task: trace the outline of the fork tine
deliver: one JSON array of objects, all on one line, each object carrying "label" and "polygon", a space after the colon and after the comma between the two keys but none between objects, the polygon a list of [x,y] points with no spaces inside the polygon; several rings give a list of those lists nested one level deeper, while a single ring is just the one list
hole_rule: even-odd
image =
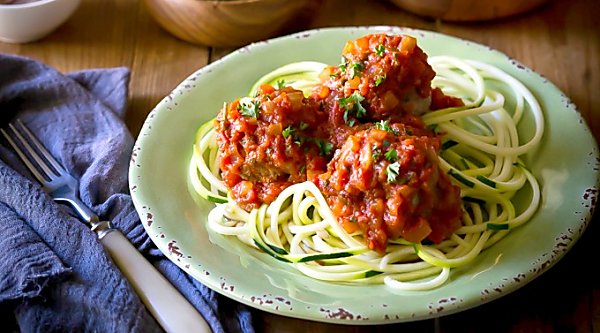
[{"label": "fork tine", "polygon": [[39,182],[42,183],[46,182],[46,178],[40,173],[27,156],[15,142],[12,138],[5,130],[0,128],[0,131],[26,166]]},{"label": "fork tine", "polygon": [[16,123],[20,128],[29,138],[29,142],[31,142],[47,162],[51,165],[54,170],[60,174],[67,173],[63,167],[53,156],[39,140],[22,122],[20,119],[16,119]]},{"label": "fork tine", "polygon": [[[60,172],[62,168],[58,163],[44,147],[34,135],[19,119],[16,123],[21,129],[21,131],[29,138],[25,138],[23,134],[12,124],[9,124],[9,128],[13,135],[9,135],[5,130],[1,130],[2,133],[24,163],[38,180],[43,183],[57,176],[56,172]],[[50,163],[56,170],[52,170],[48,163]],[[18,142],[22,145],[23,149],[16,143]],[[46,159],[45,161],[40,155],[41,153]],[[36,166],[31,160],[32,158],[38,166]],[[35,148],[39,149],[39,154],[38,152]]]}]

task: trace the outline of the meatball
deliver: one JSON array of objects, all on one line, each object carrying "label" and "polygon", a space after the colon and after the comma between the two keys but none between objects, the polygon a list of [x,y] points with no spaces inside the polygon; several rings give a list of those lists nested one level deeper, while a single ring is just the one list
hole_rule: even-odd
[{"label": "meatball", "polygon": [[222,179],[231,190],[232,197],[243,208],[248,210],[259,207],[263,203],[271,203],[283,189],[292,184],[314,178],[326,170],[327,157],[332,154],[332,147],[326,138],[318,135],[320,126],[326,122],[327,115],[320,109],[319,105],[305,98],[302,91],[288,87],[278,90],[269,85],[262,85],[258,91],[257,96],[238,99],[226,105],[217,116],[215,126],[220,157],[220,167]]},{"label": "meatball", "polygon": [[418,47],[414,38],[409,36],[378,34],[372,34],[347,42],[342,52],[342,61],[341,65],[327,67],[321,77],[323,82],[315,91],[315,97],[326,100],[331,108],[336,124],[347,124],[351,126],[355,123],[382,120],[400,121],[406,116],[420,115],[429,110],[431,99],[431,82],[436,74],[428,63],[426,54]]},{"label": "meatball", "polygon": [[452,184],[446,174],[440,170],[437,154],[440,146],[440,140],[426,129],[415,128],[399,123],[380,122],[349,136],[330,162],[326,173],[320,176],[317,183],[342,226],[350,233],[361,230],[365,236],[369,248],[381,252],[385,251],[388,239],[395,239],[401,237],[411,242],[420,242],[427,239],[437,243],[452,234],[460,225],[461,207],[460,188]]}]

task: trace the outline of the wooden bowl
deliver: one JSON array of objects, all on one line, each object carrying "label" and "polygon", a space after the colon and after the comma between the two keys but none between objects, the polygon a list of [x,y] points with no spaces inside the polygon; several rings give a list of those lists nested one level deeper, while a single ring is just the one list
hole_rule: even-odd
[{"label": "wooden bowl", "polygon": [[497,19],[519,14],[531,10],[548,0],[444,0],[388,0],[402,9],[418,15],[435,18],[447,21],[481,21]]},{"label": "wooden bowl", "polygon": [[269,38],[283,32],[297,28],[299,22],[306,22],[311,12],[319,6],[322,0],[182,0],[144,0],[145,5],[152,17],[166,30],[178,38],[189,42],[208,46],[225,47],[241,46],[253,42]]}]

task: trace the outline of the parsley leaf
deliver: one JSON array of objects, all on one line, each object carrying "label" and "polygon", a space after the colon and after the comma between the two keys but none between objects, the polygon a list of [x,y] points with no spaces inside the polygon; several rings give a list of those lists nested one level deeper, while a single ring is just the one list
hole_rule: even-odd
[{"label": "parsley leaf", "polygon": [[387,151],[384,156],[389,161],[395,161],[398,159],[398,155],[396,150],[394,149],[390,149],[392,150]]},{"label": "parsley leaf", "polygon": [[[375,128],[386,131],[386,132],[391,133],[395,135],[399,135],[399,131],[391,127],[388,120],[382,120],[379,122],[375,123]],[[388,144],[389,146],[389,142],[388,140]]]},{"label": "parsley leaf", "polygon": [[399,174],[399,170],[400,166],[399,162],[395,162],[393,163],[388,165],[386,169],[387,179],[388,182],[395,182]]},{"label": "parsley leaf", "polygon": [[385,46],[380,44],[375,47],[375,53],[380,57],[384,56],[385,52]]},{"label": "parsley leaf", "polygon": [[341,62],[338,66],[341,72],[344,73],[346,71],[347,67],[347,60],[346,58],[342,56],[341,58]]},{"label": "parsley leaf", "polygon": [[389,125],[389,120],[382,120],[379,122],[375,123],[375,128],[379,129],[380,130],[384,130],[384,131],[392,133],[393,131],[391,127]]},{"label": "parsley leaf", "polygon": [[260,101],[255,101],[250,102],[246,101],[241,101],[238,105],[238,109],[242,115],[250,117],[258,118],[259,114],[260,106]]},{"label": "parsley leaf", "polygon": [[285,80],[281,79],[276,82],[276,87],[278,90],[283,88],[287,85],[286,84]]},{"label": "parsley leaf", "polygon": [[375,146],[374,145],[372,152],[372,159],[376,161],[378,160],[381,155],[381,151]]},{"label": "parsley leaf", "polygon": [[300,123],[300,130],[304,130],[308,128],[309,126],[308,124],[302,121]]},{"label": "parsley leaf", "polygon": [[287,139],[295,130],[291,125],[287,127],[282,131],[282,133],[283,137]]},{"label": "parsley leaf", "polygon": [[330,142],[326,140],[320,139],[314,139],[314,141],[317,145],[319,149],[320,153],[320,155],[325,156],[330,155],[333,149],[333,144]]},{"label": "parsley leaf", "polygon": [[386,75],[379,75],[376,77],[375,86],[377,87],[382,83],[385,81],[386,77]]},{"label": "parsley leaf", "polygon": [[350,74],[351,78],[353,78],[357,76],[360,76],[364,68],[364,65],[361,63],[355,63],[351,65],[350,70]]},{"label": "parsley leaf", "polygon": [[339,105],[345,109],[344,115],[343,117],[345,122],[348,123],[348,115],[354,114],[356,118],[363,118],[366,114],[366,109],[359,103],[365,99],[357,90],[353,94],[348,97],[339,99]]}]

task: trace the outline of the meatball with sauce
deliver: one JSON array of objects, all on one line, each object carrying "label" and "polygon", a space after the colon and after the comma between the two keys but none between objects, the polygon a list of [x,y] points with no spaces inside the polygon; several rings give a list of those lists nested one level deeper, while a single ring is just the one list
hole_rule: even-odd
[{"label": "meatball with sauce", "polygon": [[342,52],[342,60],[340,65],[326,68],[322,76],[322,87],[317,89],[317,95],[325,98],[330,95],[338,101],[339,114],[344,122],[356,121],[391,120],[395,121],[400,120],[406,115],[419,115],[429,110],[431,99],[431,82],[436,74],[428,63],[426,54],[418,47],[414,38],[409,36],[380,34],[372,34],[347,42]]},{"label": "meatball with sauce", "polygon": [[431,82],[436,74],[427,61],[427,55],[417,46],[416,39],[410,36],[400,35],[372,34],[354,40],[348,41],[343,49],[340,65],[327,67],[321,75],[321,84],[314,89],[313,98],[324,100],[330,109],[330,121],[337,126],[355,126],[353,124],[384,120],[407,122],[407,118],[419,116],[429,111],[451,106],[463,105],[461,99],[445,96],[440,89],[431,87]]},{"label": "meatball with sauce", "polygon": [[215,124],[219,149],[221,175],[224,182],[231,190],[231,195],[240,206],[247,210],[258,207],[263,203],[271,203],[281,191],[292,184],[312,179],[326,170],[326,164],[332,153],[331,143],[319,133],[319,127],[326,122],[326,115],[317,104],[305,98],[302,91],[287,87],[277,90],[269,85],[263,85],[258,90],[257,96],[238,99],[225,106],[218,115]]},{"label": "meatball with sauce", "polygon": [[415,128],[404,124],[382,121],[349,136],[328,165],[328,171],[319,177],[317,184],[325,196],[329,205],[345,230],[350,233],[361,230],[365,236],[369,248],[381,252],[385,251],[388,239],[395,239],[401,237],[411,242],[420,242],[426,239],[438,243],[452,234],[460,225],[461,210],[460,189],[451,183],[447,175],[440,169],[437,155],[440,145],[439,139],[426,128]]}]

